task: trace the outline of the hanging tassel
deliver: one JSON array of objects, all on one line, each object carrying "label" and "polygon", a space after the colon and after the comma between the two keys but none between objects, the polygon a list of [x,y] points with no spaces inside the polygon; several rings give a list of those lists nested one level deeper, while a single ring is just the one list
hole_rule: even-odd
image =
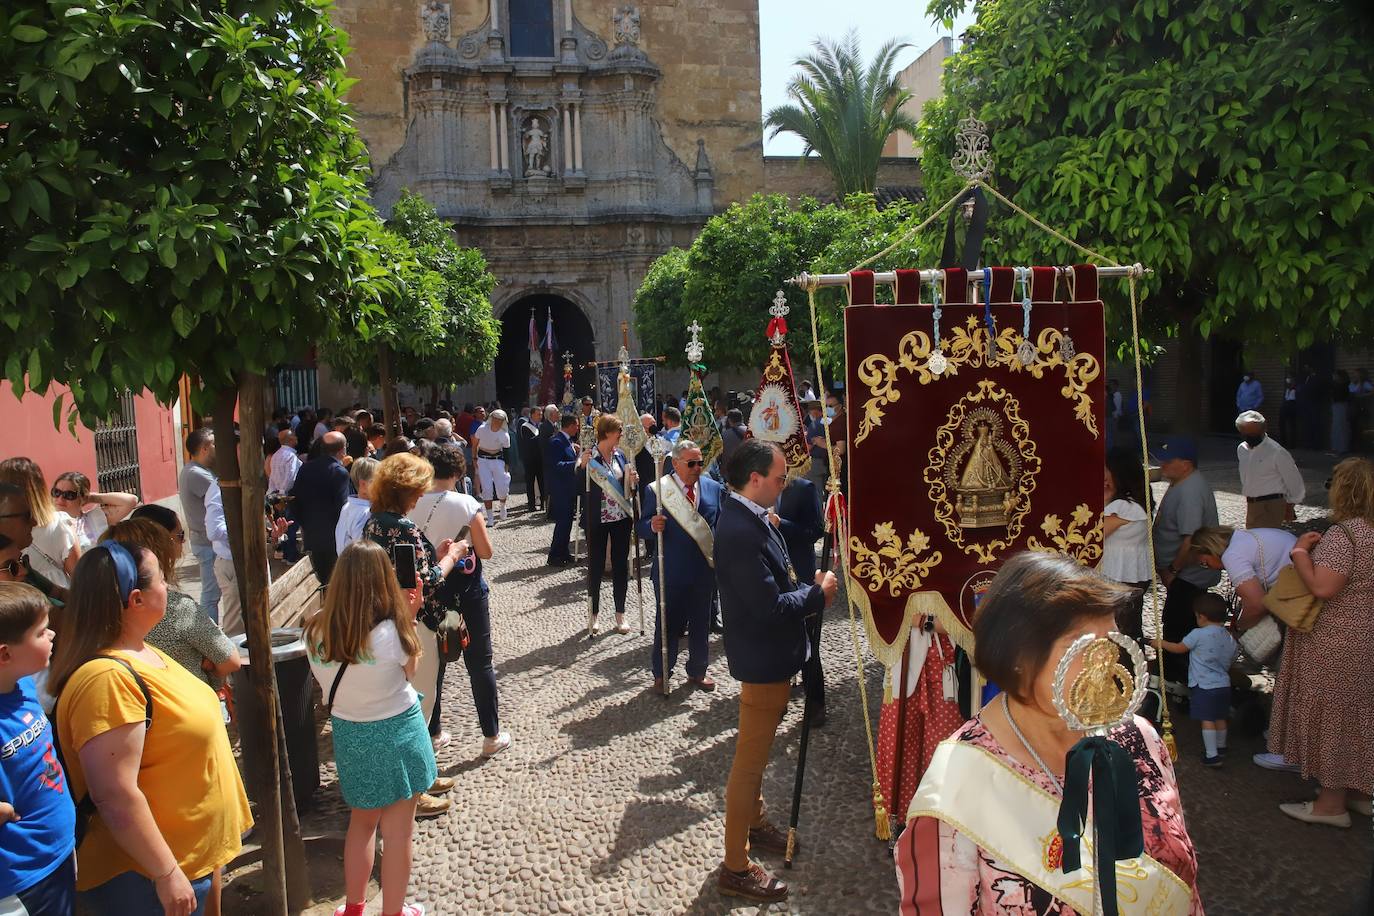
[{"label": "hanging tassel", "polygon": [[893,835],[892,828],[879,783],[875,780],[872,785],[872,793],[875,815],[875,830],[876,838],[882,841],[890,841]]},{"label": "hanging tassel", "polygon": [[1171,760],[1175,762],[1178,760],[1178,747],[1173,732],[1172,721],[1166,716],[1163,721],[1162,726],[1162,740]]}]

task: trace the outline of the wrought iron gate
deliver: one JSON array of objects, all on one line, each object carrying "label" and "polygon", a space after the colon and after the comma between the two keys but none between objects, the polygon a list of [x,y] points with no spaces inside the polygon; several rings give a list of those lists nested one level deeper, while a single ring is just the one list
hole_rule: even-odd
[{"label": "wrought iron gate", "polygon": [[98,422],[94,430],[98,490],[102,492],[127,492],[135,494],[141,501],[142,497],[134,393],[126,390],[119,398],[114,414],[107,420]]},{"label": "wrought iron gate", "polygon": [[318,383],[317,370],[312,368],[281,367],[275,371],[273,380],[276,406],[289,411],[306,407],[314,408],[318,403]]}]

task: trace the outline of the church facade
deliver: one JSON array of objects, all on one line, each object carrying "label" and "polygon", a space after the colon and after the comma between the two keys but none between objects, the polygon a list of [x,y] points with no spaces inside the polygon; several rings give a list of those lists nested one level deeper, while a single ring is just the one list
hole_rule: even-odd
[{"label": "church facade", "polygon": [[[522,404],[528,380],[528,325],[533,315],[541,335],[551,317],[559,352],[570,351],[576,363],[615,358],[635,291],[653,260],[672,246],[687,247],[710,214],[765,187],[759,64],[758,0],[641,0],[636,4],[556,0],[400,0],[338,0],[335,20],[350,36],[349,72],[360,81],[348,93],[373,162],[375,202],[386,215],[404,188],[423,195],[453,224],[459,243],[482,249],[499,281],[492,303],[504,331],[495,376],[463,387],[458,397]],[[331,387],[321,378],[321,401],[331,402]],[[577,388],[586,391],[591,376],[579,375]],[[332,399],[353,399],[342,389]]]}]

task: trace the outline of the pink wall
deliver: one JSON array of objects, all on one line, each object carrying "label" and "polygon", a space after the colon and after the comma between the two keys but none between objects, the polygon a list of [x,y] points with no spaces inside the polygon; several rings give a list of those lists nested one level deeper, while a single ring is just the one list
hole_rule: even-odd
[{"label": "pink wall", "polygon": [[[0,458],[23,456],[31,458],[39,464],[49,482],[65,471],[81,471],[94,482],[97,478],[94,433],[82,423],[77,423],[75,437],[68,431],[64,419],[60,430],[53,425],[52,408],[58,393],[67,390],[53,385],[45,396],[28,392],[20,399],[16,399],[9,384],[0,385],[0,430],[4,430],[5,439],[0,446]],[[170,410],[159,405],[147,394],[136,397],[136,417],[143,498],[149,503],[176,493],[177,443]]]}]

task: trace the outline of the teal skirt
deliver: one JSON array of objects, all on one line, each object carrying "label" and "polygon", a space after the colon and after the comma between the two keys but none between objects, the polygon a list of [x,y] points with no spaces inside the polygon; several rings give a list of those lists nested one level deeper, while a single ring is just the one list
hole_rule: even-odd
[{"label": "teal skirt", "polygon": [[378,809],[404,799],[412,798],[429,789],[438,775],[431,739],[418,702],[408,710],[396,716],[376,721],[358,722],[332,717],[335,758],[342,797],[349,808]]}]

